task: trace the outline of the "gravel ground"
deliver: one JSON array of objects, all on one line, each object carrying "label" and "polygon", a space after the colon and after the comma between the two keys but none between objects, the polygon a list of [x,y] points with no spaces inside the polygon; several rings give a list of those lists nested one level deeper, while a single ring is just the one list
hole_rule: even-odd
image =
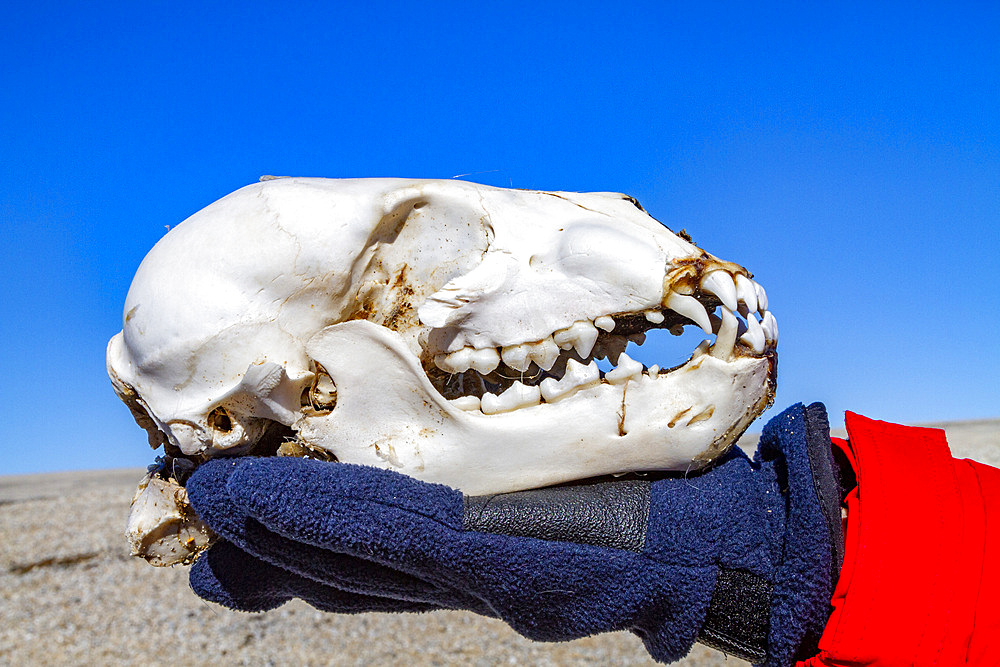
[{"label": "gravel ground", "polygon": [[[266,614],[240,614],[200,600],[187,588],[186,567],[157,569],[128,556],[122,533],[131,496],[143,470],[114,470],[0,477],[0,665],[81,665],[171,663],[190,665],[230,664],[251,665],[289,664],[318,665],[495,665],[652,664],[638,639],[627,633],[613,633],[560,644],[535,643],[517,636],[502,623],[455,611],[413,615],[369,614],[354,616],[324,614],[296,601]],[[1000,419],[944,425],[955,454],[1000,466]],[[748,664],[698,645],[680,665],[735,667]]]}]

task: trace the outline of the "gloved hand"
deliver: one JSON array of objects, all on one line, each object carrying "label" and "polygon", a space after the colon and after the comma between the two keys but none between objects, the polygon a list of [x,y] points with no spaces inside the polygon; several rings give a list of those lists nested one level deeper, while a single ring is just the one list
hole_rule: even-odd
[{"label": "gloved hand", "polygon": [[270,610],[297,596],[323,611],[345,612],[462,609],[501,619],[522,635],[541,641],[565,640],[626,628],[641,637],[653,658],[668,662],[682,658],[697,640],[757,663],[785,664],[812,653],[830,611],[829,602],[842,556],[838,486],[834,474],[825,409],[795,405],[767,425],[754,462],[735,450],[705,472],[650,480],[626,479],[472,498],[453,489],[370,467],[287,458],[245,458],[213,460],[199,467],[186,485],[194,509],[222,538],[192,566],[191,585],[199,596],[238,610]]}]

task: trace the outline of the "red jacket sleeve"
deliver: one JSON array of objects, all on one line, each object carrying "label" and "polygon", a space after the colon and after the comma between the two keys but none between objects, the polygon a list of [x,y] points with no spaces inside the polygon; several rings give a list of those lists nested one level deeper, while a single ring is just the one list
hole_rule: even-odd
[{"label": "red jacket sleeve", "polygon": [[952,459],[943,430],[907,427],[872,420],[849,412],[846,419],[849,441],[834,439],[834,446],[840,448],[854,467],[858,485],[848,496],[844,565],[832,600],[833,612],[819,643],[820,654],[800,664],[804,667],[872,665],[1000,665],[1000,476],[1000,470],[964,459]]}]

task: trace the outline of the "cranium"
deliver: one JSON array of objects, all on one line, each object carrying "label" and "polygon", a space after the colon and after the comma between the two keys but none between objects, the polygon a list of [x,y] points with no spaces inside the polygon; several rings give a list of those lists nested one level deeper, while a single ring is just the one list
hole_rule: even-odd
[{"label": "cranium", "polygon": [[[762,290],[743,267],[715,258],[651,218],[632,198],[619,194],[508,190],[452,180],[280,178],[247,186],[198,212],[164,236],[141,263],[126,299],[123,330],[108,343],[108,370],[116,390],[168,457],[200,461],[216,455],[298,453],[384,467],[474,493],[502,492],[627,471],[688,469],[703,465],[724,451],[769,404],[775,388],[777,327]],[[685,363],[668,371],[644,367],[620,352],[650,328],[678,329],[691,324],[710,334]],[[608,357],[617,367],[602,374],[593,358]]]}]

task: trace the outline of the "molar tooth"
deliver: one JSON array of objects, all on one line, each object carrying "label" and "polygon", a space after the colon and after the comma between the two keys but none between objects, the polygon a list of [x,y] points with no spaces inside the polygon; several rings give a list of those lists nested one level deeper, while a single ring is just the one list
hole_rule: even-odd
[{"label": "molar tooth", "polygon": [[730,357],[735,344],[738,327],[738,320],[731,310],[725,307],[721,307],[721,322],[717,336],[716,342],[711,349],[711,356],[727,361]]},{"label": "molar tooth", "polygon": [[763,287],[754,281],[754,288],[756,293],[759,311],[763,312],[768,310],[768,299]]},{"label": "molar tooth", "polygon": [[484,394],[482,401],[482,411],[486,414],[495,414],[509,412],[524,407],[538,405],[541,401],[541,395],[539,387],[526,385],[516,380],[510,387],[498,396],[490,393]]},{"label": "molar tooth", "polygon": [[776,343],[778,340],[778,329],[776,319],[770,311],[766,311],[763,316],[762,320],[760,324],[764,334],[765,339],[769,342]]},{"label": "molar tooth", "polygon": [[666,302],[667,307],[681,315],[693,321],[707,333],[712,334],[712,329],[707,310],[693,296],[683,295],[671,291]]},{"label": "molar tooth", "polygon": [[749,278],[741,274],[735,275],[735,284],[738,300],[744,303],[749,313],[756,312],[758,309],[757,296],[754,284]]},{"label": "molar tooth", "polygon": [[523,372],[529,368],[531,361],[528,356],[529,352],[528,346],[523,344],[503,346],[501,353],[502,360],[506,365],[515,370]]},{"label": "molar tooth", "polygon": [[701,285],[702,289],[718,297],[722,302],[730,311],[734,311],[738,310],[738,303],[736,287],[732,276],[727,271],[721,270],[716,270],[705,274],[701,281]]},{"label": "molar tooth", "polygon": [[599,329],[609,332],[613,331],[615,324],[614,320],[610,316],[604,315],[599,317],[594,320],[594,325]]},{"label": "molar tooth", "polygon": [[552,337],[548,337],[536,343],[528,344],[528,359],[535,362],[540,368],[546,371],[550,370],[559,356],[560,350],[554,341]]},{"label": "molar tooth", "polygon": [[622,384],[630,380],[636,380],[641,377],[643,368],[642,364],[631,359],[628,355],[623,352],[619,355],[617,367],[613,369],[605,374],[605,379],[613,385]]},{"label": "molar tooth", "polygon": [[757,321],[752,315],[747,317],[747,332],[740,337],[740,340],[749,346],[755,353],[759,353],[763,352],[765,344],[765,335],[760,324]]},{"label": "molar tooth", "polygon": [[665,320],[665,316],[660,310],[656,309],[651,309],[644,312],[646,320],[654,324],[661,324]]},{"label": "molar tooth", "polygon": [[457,351],[446,354],[440,354],[435,356],[434,361],[435,365],[446,372],[453,374],[463,373],[471,367],[474,350],[474,348],[466,346]]},{"label": "molar tooth", "polygon": [[471,368],[484,375],[491,373],[499,366],[500,360],[500,356],[495,348],[482,348],[474,350],[471,356]]},{"label": "molar tooth", "polygon": [[477,411],[481,409],[481,401],[479,397],[472,395],[462,396],[449,401],[451,404],[459,409],[466,411]]},{"label": "molar tooth", "polygon": [[582,320],[576,322],[568,328],[555,332],[553,339],[556,345],[565,350],[573,348],[582,359],[590,356],[599,333],[593,323],[588,320]]},{"label": "molar tooth", "polygon": [[570,357],[567,362],[565,375],[559,381],[552,378],[547,378],[542,381],[540,387],[541,394],[546,402],[554,403],[572,394],[585,387],[600,383],[600,372],[597,365],[594,361],[587,365],[583,364]]}]

